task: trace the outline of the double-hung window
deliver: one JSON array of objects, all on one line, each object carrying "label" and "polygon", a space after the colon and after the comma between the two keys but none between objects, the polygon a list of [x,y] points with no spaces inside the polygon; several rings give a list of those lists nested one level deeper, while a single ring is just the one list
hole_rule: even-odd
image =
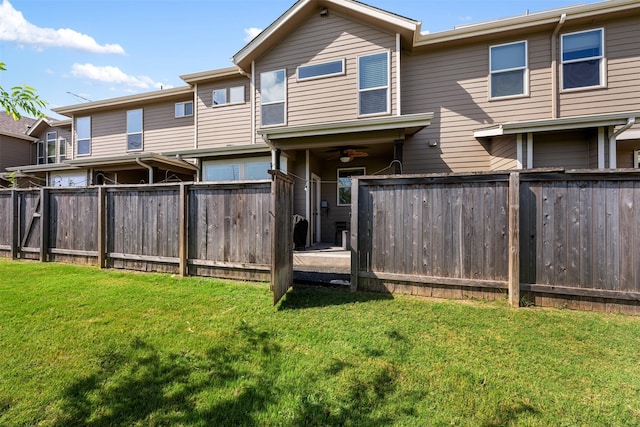
[{"label": "double-hung window", "polygon": [[282,125],[286,123],[286,69],[261,73],[260,78],[261,112],[261,122],[262,126]]},{"label": "double-hung window", "polygon": [[518,96],[522,96],[527,94],[527,83],[528,79],[527,64],[527,41],[498,45],[490,47],[490,98],[496,98]]},{"label": "double-hung window", "polygon": [[91,117],[80,117],[76,119],[76,129],[77,151],[77,155],[89,155],[91,152]]},{"label": "double-hung window", "polygon": [[562,67],[562,89],[573,89],[595,87],[601,87],[605,85],[604,80],[604,29],[598,29],[561,35]]},{"label": "double-hung window", "polygon": [[143,109],[127,110],[127,151],[139,151],[143,149]]},{"label": "double-hung window", "polygon": [[388,113],[390,108],[389,83],[390,78],[389,57],[389,52],[384,52],[363,56],[358,57],[358,77],[359,99],[359,115],[363,116],[367,115]]}]

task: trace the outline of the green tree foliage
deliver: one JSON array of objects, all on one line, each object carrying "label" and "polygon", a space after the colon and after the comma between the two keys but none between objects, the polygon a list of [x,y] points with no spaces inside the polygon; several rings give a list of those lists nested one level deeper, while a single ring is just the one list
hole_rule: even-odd
[{"label": "green tree foliage", "polygon": [[[43,100],[35,93],[35,89],[25,84],[11,88],[8,92],[0,85],[0,108],[2,109],[15,120],[19,120],[23,113],[33,117],[43,117],[41,109],[45,107],[47,103]],[[0,62],[0,71],[6,70],[4,62]]]}]

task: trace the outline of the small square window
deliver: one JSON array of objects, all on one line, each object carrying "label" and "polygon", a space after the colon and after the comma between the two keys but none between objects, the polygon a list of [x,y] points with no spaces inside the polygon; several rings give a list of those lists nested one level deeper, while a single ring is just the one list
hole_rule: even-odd
[{"label": "small square window", "polygon": [[232,103],[244,103],[245,101],[245,87],[243,86],[238,86],[236,87],[231,87],[229,90],[229,102]]},{"label": "small square window", "polygon": [[177,103],[175,105],[175,116],[176,118],[192,116],[193,114],[193,104],[192,100],[187,102],[183,102]]},{"label": "small square window", "polygon": [[212,94],[213,102],[213,106],[223,105],[227,103],[227,92],[226,87],[225,89],[221,89],[213,90],[213,96]]}]

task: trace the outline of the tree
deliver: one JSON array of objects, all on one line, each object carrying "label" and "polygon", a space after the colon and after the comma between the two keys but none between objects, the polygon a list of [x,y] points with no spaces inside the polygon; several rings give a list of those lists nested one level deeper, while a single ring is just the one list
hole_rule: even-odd
[{"label": "tree", "polygon": [[[11,88],[9,93],[0,85],[0,107],[15,120],[19,120],[23,112],[31,116],[39,118],[43,116],[41,109],[47,105],[46,101],[42,100],[35,92],[34,88],[23,84],[23,85]],[[4,62],[0,62],[0,71],[6,70]]]}]

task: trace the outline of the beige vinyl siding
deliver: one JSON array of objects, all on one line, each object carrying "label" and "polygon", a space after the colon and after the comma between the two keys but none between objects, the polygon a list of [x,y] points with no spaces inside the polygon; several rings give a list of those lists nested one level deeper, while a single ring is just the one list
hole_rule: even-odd
[{"label": "beige vinyl siding", "polygon": [[509,136],[497,137],[493,138],[490,144],[490,152],[491,156],[490,163],[491,170],[509,170],[517,168],[517,145],[516,136]]},{"label": "beige vinyl siding", "polygon": [[591,160],[591,153],[596,136],[595,130],[586,130],[580,131],[547,132],[534,135],[533,152],[533,164],[534,168],[547,167],[559,167],[569,169],[580,169],[592,167]]},{"label": "beige vinyl siding", "polygon": [[[74,154],[73,151],[73,143],[71,130],[71,126],[66,127],[48,127],[42,132],[37,135],[31,135],[43,141],[46,141],[46,134],[49,132],[57,132],[57,139],[59,140],[63,138],[66,140],[66,159],[72,159]],[[36,161],[36,147],[34,143],[33,152],[34,158],[33,163],[37,162]]]},{"label": "beige vinyl siding", "polygon": [[91,157],[96,157],[120,155],[127,153],[126,119],[127,109],[143,108],[143,152],[161,153],[165,151],[170,151],[193,148],[194,132],[194,117],[175,118],[175,101],[154,104],[137,106],[115,110],[91,114]]},{"label": "beige vinyl siding", "polygon": [[28,165],[34,163],[35,159],[34,153],[35,151],[35,144],[25,140],[4,135],[0,135],[0,172],[3,172],[7,167]]},{"label": "beige vinyl siding", "polygon": [[[358,119],[358,80],[357,57],[362,55],[389,51],[391,112],[394,115],[396,110],[395,57],[396,36],[348,19],[331,10],[327,17],[322,18],[317,14],[313,14],[304,25],[289,35],[256,63],[256,89],[257,95],[256,124],[261,128],[260,93],[260,73],[286,68],[287,84],[286,110],[287,125],[291,126]],[[297,66],[318,63],[345,58],[345,75],[302,81],[297,81]]]},{"label": "beige vinyl siding", "polygon": [[[197,93],[198,133],[197,148],[208,148],[232,145],[246,145],[251,143],[251,124],[250,83],[247,78],[238,78],[215,83],[199,84]],[[214,89],[226,89],[243,85],[245,89],[245,103],[239,104],[230,104],[212,107],[212,93]]]},{"label": "beige vinyl siding", "polygon": [[[481,171],[493,169],[491,155],[485,147],[473,137],[473,131],[503,122],[549,118],[551,113],[550,46],[548,34],[536,34],[525,38],[521,37],[498,39],[464,46],[403,57],[402,84],[403,114],[427,112],[434,112],[434,117],[431,125],[407,140],[405,147],[405,171],[412,173]],[[488,85],[489,65],[489,46],[520,41],[528,41],[529,96],[489,101]],[[437,147],[430,147],[428,143],[436,143]]]},{"label": "beige vinyl siding", "polygon": [[638,72],[640,68],[640,17],[636,17],[604,23],[597,23],[589,27],[569,28],[563,29],[562,34],[577,31],[604,28],[604,40],[606,64],[606,74],[607,86],[603,89],[592,89],[570,92],[564,92],[560,94],[560,108],[561,116],[565,117],[621,111],[635,111],[640,110],[640,87],[638,83],[640,76]]},{"label": "beige vinyl siding", "polygon": [[635,151],[640,149],[640,140],[627,140],[623,141],[618,141],[617,146],[617,168],[634,168],[634,159]]}]

